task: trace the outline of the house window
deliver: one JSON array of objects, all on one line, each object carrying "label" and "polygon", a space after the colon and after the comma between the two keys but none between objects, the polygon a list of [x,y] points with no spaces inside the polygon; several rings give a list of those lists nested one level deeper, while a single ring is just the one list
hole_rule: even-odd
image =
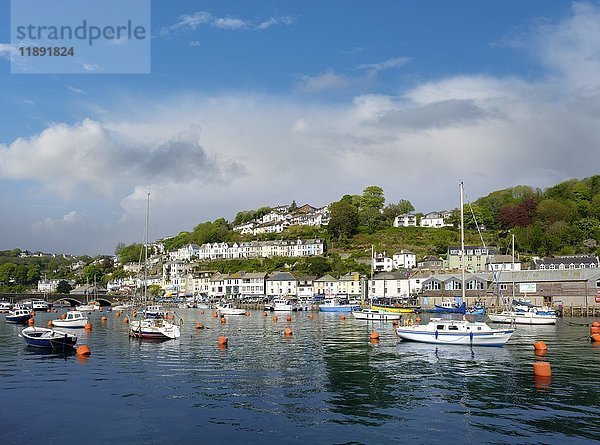
[{"label": "house window", "polygon": [[555,269],[555,265],[554,264],[550,264],[549,268],[550,270],[554,270]]},{"label": "house window", "polygon": [[569,268],[570,269],[575,269],[575,265],[572,263],[570,263]]},{"label": "house window", "polygon": [[552,296],[544,296],[543,299],[544,305],[549,306],[553,305],[552,304]]},{"label": "house window", "polygon": [[508,290],[508,285],[506,284],[500,284],[500,290]]},{"label": "house window", "polygon": [[584,263],[581,263],[579,266],[580,269],[585,269],[585,267],[586,267]]},{"label": "house window", "polygon": [[565,265],[564,264],[560,264],[559,266],[559,270],[563,270],[565,269]]},{"label": "house window", "polygon": [[541,264],[539,267],[540,270],[545,270],[546,268],[544,264]]}]

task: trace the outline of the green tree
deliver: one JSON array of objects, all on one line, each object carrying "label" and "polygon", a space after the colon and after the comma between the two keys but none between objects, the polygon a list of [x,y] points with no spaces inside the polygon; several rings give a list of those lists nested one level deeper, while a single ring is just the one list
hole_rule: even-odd
[{"label": "green tree", "polygon": [[0,265],[0,283],[7,284],[15,279],[15,274],[17,267],[14,263],[8,262]]},{"label": "green tree", "polygon": [[64,280],[60,280],[57,285],[56,293],[63,294],[69,294],[72,289],[72,287],[68,282]]},{"label": "green tree", "polygon": [[338,239],[349,239],[353,234],[357,232],[358,224],[358,211],[354,205],[348,202],[348,199],[343,198],[340,201],[332,203],[329,208],[330,212],[330,220],[328,226],[328,230],[332,237]]},{"label": "green tree", "polygon": [[40,279],[41,273],[40,268],[37,264],[33,264],[28,267],[27,272],[27,282],[30,283],[35,283]]},{"label": "green tree", "polygon": [[384,193],[383,188],[376,186],[369,186],[364,189],[360,202],[360,210],[370,208],[380,210],[382,210],[385,202]]}]

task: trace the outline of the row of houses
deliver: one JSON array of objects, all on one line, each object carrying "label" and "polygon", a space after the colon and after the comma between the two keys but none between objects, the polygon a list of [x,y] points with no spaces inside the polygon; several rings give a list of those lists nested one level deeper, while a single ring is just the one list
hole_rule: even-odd
[{"label": "row of houses", "polygon": [[197,260],[202,261],[213,260],[236,259],[266,258],[278,256],[281,257],[301,257],[323,255],[326,251],[326,242],[322,239],[299,239],[293,240],[253,241],[228,243],[207,243],[200,246],[193,244],[189,244],[174,251],[167,252],[169,261],[188,261]]},{"label": "row of houses", "polygon": [[281,233],[288,227],[294,225],[300,225],[318,227],[328,225],[330,217],[328,206],[317,208],[306,204],[291,211],[290,206],[280,206],[276,207],[270,212],[260,218],[233,227],[234,231],[239,232],[243,235],[257,235],[267,233]]}]

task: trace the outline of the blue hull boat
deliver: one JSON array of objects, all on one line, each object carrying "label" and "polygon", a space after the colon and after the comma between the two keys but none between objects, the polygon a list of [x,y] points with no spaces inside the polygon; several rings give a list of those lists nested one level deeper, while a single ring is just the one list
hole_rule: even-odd
[{"label": "blue hull boat", "polygon": [[22,330],[20,336],[24,340],[27,345],[38,348],[57,350],[63,350],[72,349],[75,345],[77,341],[77,336],[73,334],[63,332],[56,330],[31,326]]}]

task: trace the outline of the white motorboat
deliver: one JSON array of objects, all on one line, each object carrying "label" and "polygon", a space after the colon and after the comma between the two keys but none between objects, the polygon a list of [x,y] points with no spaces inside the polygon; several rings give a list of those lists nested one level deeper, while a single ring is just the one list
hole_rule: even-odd
[{"label": "white motorboat", "polygon": [[352,315],[357,319],[366,320],[384,321],[393,320],[399,320],[403,315],[399,313],[394,313],[377,310],[365,308],[358,310],[352,311]]},{"label": "white motorboat", "polygon": [[33,300],[31,304],[32,304],[32,309],[36,311],[46,311],[50,309],[50,304],[47,302],[43,300]]},{"label": "white motorboat", "polygon": [[245,315],[246,311],[245,309],[236,308],[233,304],[234,303],[223,303],[217,306],[217,308],[218,312],[222,315]]},{"label": "white motorboat", "polygon": [[77,311],[84,312],[92,312],[96,309],[94,305],[88,304],[83,304],[85,305],[80,305],[75,308]]},{"label": "white motorboat", "polygon": [[28,321],[32,316],[31,310],[27,309],[18,308],[11,311],[7,314],[5,318],[7,323],[24,323]]},{"label": "white motorboat", "polygon": [[68,311],[66,314],[66,318],[62,319],[58,319],[52,320],[53,326],[65,328],[84,328],[89,322],[88,318],[80,311]]},{"label": "white motorboat", "polygon": [[515,324],[538,325],[555,325],[557,320],[557,316],[554,310],[544,307],[539,307],[531,306],[524,310],[520,306],[516,306],[511,310],[505,310],[497,314],[488,314],[488,316],[492,322],[496,323]]},{"label": "white motorboat", "polygon": [[427,324],[423,325],[413,325],[403,326],[396,329],[397,335],[403,340],[437,344],[479,346],[503,346],[510,338],[514,331],[513,329],[495,329],[482,322],[470,322],[466,320],[453,320],[438,318],[431,318]]},{"label": "white motorboat", "polygon": [[296,310],[296,308],[292,300],[285,298],[275,298],[273,301],[273,310],[276,311],[292,311]]},{"label": "white motorboat", "polygon": [[150,306],[146,306],[143,312],[145,318],[149,318],[160,319],[164,318],[165,312],[162,306],[158,305],[148,305]]},{"label": "white motorboat", "polygon": [[123,311],[129,310],[132,308],[131,304],[124,303],[126,304],[119,304],[111,307],[112,310],[118,311],[125,310]]},{"label": "white motorboat", "polygon": [[10,311],[12,307],[11,303],[7,301],[0,301],[0,313],[6,313]]},{"label": "white motorboat", "polygon": [[129,336],[137,338],[160,340],[177,339],[181,335],[179,326],[166,320],[158,318],[146,318],[142,320],[130,322]]}]

